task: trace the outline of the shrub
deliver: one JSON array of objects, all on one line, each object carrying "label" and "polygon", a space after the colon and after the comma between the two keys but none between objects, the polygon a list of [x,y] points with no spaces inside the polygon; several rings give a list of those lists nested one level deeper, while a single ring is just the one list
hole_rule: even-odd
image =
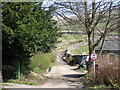
[{"label": "shrub", "polygon": [[52,63],[55,61],[56,57],[55,52],[51,52],[53,53],[47,53],[46,57],[47,55]]},{"label": "shrub", "polygon": [[40,74],[44,72],[38,67],[36,67],[32,70],[36,73],[39,73]]},{"label": "shrub", "polygon": [[56,57],[55,53],[51,52],[53,53],[43,53],[39,52],[35,54],[31,59],[30,67],[32,70],[33,71],[40,74],[46,71],[47,68],[51,67],[52,64],[56,58]]},{"label": "shrub", "polygon": [[119,61],[118,63],[118,57],[116,56],[110,56],[102,55],[102,57],[101,55],[97,61],[99,62],[97,62],[98,64],[98,71],[97,69],[96,74],[97,80],[96,78],[97,81],[96,82],[100,83],[98,84],[103,84],[108,86],[109,85],[113,86],[114,87],[119,87],[120,83],[119,78],[120,68],[118,66],[120,63]]},{"label": "shrub", "polygon": [[93,74],[94,72],[92,71],[86,75],[84,76],[80,79],[83,83],[85,86],[95,86],[96,88],[96,85],[101,88],[102,88],[101,85],[107,88],[107,87],[114,88],[119,88],[120,90],[120,79],[119,81],[120,68],[118,66],[120,63],[119,61],[118,63],[119,59],[118,61],[119,58],[116,56],[101,55],[97,60],[98,67],[96,69],[96,76],[95,78]]},{"label": "shrub", "polygon": [[3,66],[2,68],[2,72],[3,80],[5,81],[7,79],[12,79],[10,78],[16,79],[17,77],[17,71],[14,67],[10,66]]}]

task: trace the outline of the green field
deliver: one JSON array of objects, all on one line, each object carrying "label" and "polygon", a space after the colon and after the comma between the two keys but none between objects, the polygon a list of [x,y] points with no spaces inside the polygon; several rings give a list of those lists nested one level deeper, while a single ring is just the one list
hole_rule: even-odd
[{"label": "green field", "polygon": [[76,49],[72,50],[71,49],[71,54],[81,54],[82,52],[86,52],[84,53],[89,54],[88,50],[89,51],[87,44],[86,46],[82,46]]},{"label": "green field", "polygon": [[67,42],[76,41],[76,37],[75,39],[74,35],[70,34],[62,34],[62,38],[61,36],[58,40],[63,42]]},{"label": "green field", "polygon": [[80,40],[84,41],[88,40],[86,39],[87,37],[87,35],[77,34],[61,34],[63,35],[59,38],[57,39],[63,43],[67,42],[65,43],[69,42],[82,41]]},{"label": "green field", "polygon": [[[62,42],[63,43],[67,43],[71,42],[79,43],[80,40],[81,41],[86,41],[87,43],[87,35],[75,34],[62,34],[62,38],[61,36],[58,40]],[[86,52],[84,53],[88,54],[88,46],[82,46],[82,47],[72,50],[71,49],[71,54],[79,54],[83,52]],[[68,46],[68,45],[67,44],[67,46]],[[77,42],[77,41],[78,41],[78,42]]]}]

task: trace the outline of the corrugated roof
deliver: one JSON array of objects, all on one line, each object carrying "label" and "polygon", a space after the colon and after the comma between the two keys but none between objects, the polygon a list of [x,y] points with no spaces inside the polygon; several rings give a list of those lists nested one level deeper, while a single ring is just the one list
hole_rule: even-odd
[{"label": "corrugated roof", "polygon": [[[120,40],[116,40],[118,39],[114,40],[105,40],[103,47],[103,50],[120,50]],[[99,45],[95,47],[95,50],[100,50],[100,48],[101,42]]]}]

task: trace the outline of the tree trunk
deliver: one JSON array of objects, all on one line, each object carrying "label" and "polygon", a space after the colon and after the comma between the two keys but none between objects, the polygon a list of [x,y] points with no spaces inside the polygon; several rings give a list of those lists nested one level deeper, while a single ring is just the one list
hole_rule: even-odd
[{"label": "tree trunk", "polygon": [[104,36],[102,41],[99,54],[102,54],[104,42],[105,40],[105,36]]},{"label": "tree trunk", "polygon": [[[94,51],[94,47],[93,49],[94,43],[92,38],[93,32],[90,32],[88,35],[88,41],[89,51],[89,55],[90,57],[91,53],[95,52]],[[89,58],[89,61],[87,65],[88,73],[92,70],[93,70],[93,61]]]}]

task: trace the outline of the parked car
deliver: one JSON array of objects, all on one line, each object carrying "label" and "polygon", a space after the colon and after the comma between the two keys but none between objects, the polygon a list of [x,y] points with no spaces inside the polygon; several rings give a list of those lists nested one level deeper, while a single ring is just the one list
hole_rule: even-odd
[{"label": "parked car", "polygon": [[81,60],[80,65],[86,68],[87,70],[87,63],[89,60],[89,55],[84,55]]}]

